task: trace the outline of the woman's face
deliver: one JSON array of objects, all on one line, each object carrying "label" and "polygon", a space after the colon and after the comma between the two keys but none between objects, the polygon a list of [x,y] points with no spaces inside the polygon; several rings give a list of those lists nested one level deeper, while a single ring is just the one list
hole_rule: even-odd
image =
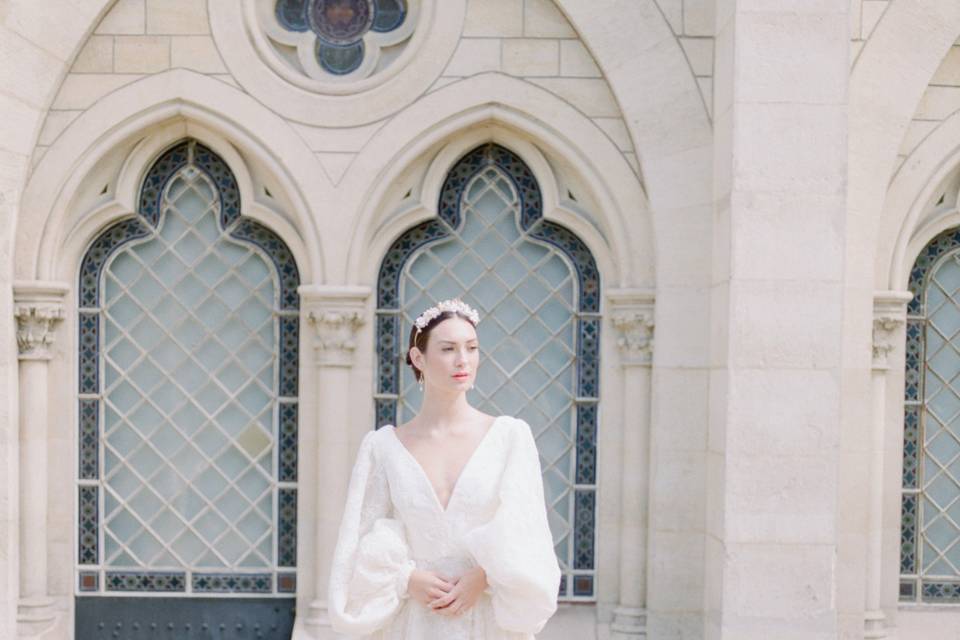
[{"label": "woman's face", "polygon": [[416,346],[411,351],[411,358],[424,374],[424,384],[452,391],[466,391],[474,383],[479,361],[479,349],[476,331],[470,322],[457,316],[443,320],[433,328],[429,336],[425,357]]}]

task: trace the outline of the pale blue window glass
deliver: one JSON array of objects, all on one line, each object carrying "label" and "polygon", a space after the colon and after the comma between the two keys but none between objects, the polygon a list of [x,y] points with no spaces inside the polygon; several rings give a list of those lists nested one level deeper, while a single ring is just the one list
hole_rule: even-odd
[{"label": "pale blue window glass", "polygon": [[[184,139],[169,147],[148,169],[141,184],[136,215],[115,222],[94,238],[81,261],[78,286],[79,423],[77,620],[102,620],[96,593],[159,594],[258,594],[275,596],[276,607],[291,608],[296,587],[297,455],[298,423],[299,271],[289,247],[271,229],[241,214],[240,190],[232,171],[216,153],[196,140]],[[111,607],[136,607],[137,596],[113,600]]]},{"label": "pale blue window glass", "polygon": [[472,404],[489,413],[519,416],[531,424],[541,457],[547,511],[559,562],[564,574],[557,596],[572,600],[594,600],[596,593],[596,466],[599,389],[600,274],[589,248],[569,229],[543,218],[542,199],[536,179],[524,161],[503,146],[489,143],[469,151],[449,170],[439,196],[438,216],[410,228],[394,241],[381,262],[378,280],[376,329],[377,371],[375,405],[377,426],[402,423],[412,418],[422,399],[412,371],[404,364],[409,328],[418,314],[441,299],[459,297],[478,310],[481,362],[476,388],[470,392]]},{"label": "pale blue window glass", "polygon": [[[466,189],[462,208],[464,219],[462,229],[448,240],[425,246],[410,258],[401,280],[403,326],[410,327],[419,313],[439,300],[459,297],[478,310],[481,320],[477,328],[482,357],[475,388],[469,392],[471,403],[495,415],[506,414],[521,417],[534,426],[541,455],[548,514],[558,558],[572,558],[573,490],[576,459],[574,336],[575,322],[574,271],[557,248],[530,240],[521,233],[518,222],[519,200],[512,184],[499,168],[490,167],[474,177]],[[401,369],[400,423],[410,420],[421,406],[422,394],[409,367]]]},{"label": "pale blue window glass", "polygon": [[254,247],[229,240],[217,226],[217,193],[205,174],[188,165],[171,180],[164,198],[159,233],[150,239],[123,247],[105,267],[103,312],[104,432],[104,564],[109,568],[140,569],[192,569],[269,568],[275,566],[273,504],[276,390],[276,287],[270,266]]},{"label": "pale blue window glass", "polygon": [[901,519],[900,598],[905,602],[960,603],[960,376],[960,231],[953,229],[942,232],[928,244],[917,258],[910,276],[909,287],[914,296],[908,304],[905,363],[904,434]]}]

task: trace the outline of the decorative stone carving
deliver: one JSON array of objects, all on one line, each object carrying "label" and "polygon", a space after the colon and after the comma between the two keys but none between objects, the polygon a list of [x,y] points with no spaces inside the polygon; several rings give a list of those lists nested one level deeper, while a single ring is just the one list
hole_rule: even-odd
[{"label": "decorative stone carving", "polygon": [[62,306],[47,305],[16,305],[14,312],[17,323],[17,340],[21,359],[48,359],[52,356],[50,350],[54,340],[54,331],[56,327],[64,318],[64,311]]},{"label": "decorative stone carving", "polygon": [[872,343],[873,363],[873,368],[878,369],[885,369],[889,367],[887,359],[894,346],[895,330],[905,323],[905,319],[888,316],[881,317],[875,317],[873,321],[873,339]]},{"label": "decorative stone carving", "polygon": [[314,346],[316,357],[316,365],[322,367],[349,367],[353,365],[353,356],[357,346],[355,338],[357,332],[365,323],[365,301],[371,291],[364,287],[310,285],[299,287],[305,321],[315,330]]},{"label": "decorative stone carving", "polygon": [[350,127],[374,123],[393,114],[421,97],[442,73],[459,43],[468,0],[238,0],[236,2],[209,2],[209,20],[216,47],[232,76],[248,93],[280,115],[303,124],[324,127]]},{"label": "decorative stone carving", "polygon": [[17,325],[17,337],[20,360],[49,360],[52,355],[51,350],[54,340],[54,333],[58,325],[65,317],[65,311],[62,302],[64,296],[68,290],[66,286],[59,283],[31,282],[16,282],[14,286],[14,315]]},{"label": "decorative stone carving", "polygon": [[348,366],[352,363],[352,358],[356,345],[354,338],[355,333],[364,323],[363,317],[359,312],[339,311],[310,311],[307,318],[316,331],[316,339],[314,343],[318,359],[318,364]]},{"label": "decorative stone carving", "polygon": [[617,345],[623,366],[649,366],[652,362],[654,322],[654,295],[652,291],[637,289],[615,289],[608,293],[611,322],[618,332]]},{"label": "decorative stone carving", "polygon": [[875,293],[874,300],[874,312],[872,336],[872,365],[875,370],[885,370],[889,368],[888,359],[899,338],[899,328],[905,324],[906,304],[913,296],[908,292],[885,291]]},{"label": "decorative stone carving", "polygon": [[654,323],[652,313],[635,311],[616,313],[612,316],[612,321],[619,333],[617,343],[623,365],[650,364],[652,360],[653,338]]}]

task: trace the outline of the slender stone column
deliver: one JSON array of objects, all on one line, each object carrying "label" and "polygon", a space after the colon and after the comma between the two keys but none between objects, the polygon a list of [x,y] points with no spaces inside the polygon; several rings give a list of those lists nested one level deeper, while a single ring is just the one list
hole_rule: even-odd
[{"label": "slender stone column", "polygon": [[617,344],[623,369],[622,413],[623,436],[621,444],[621,526],[620,549],[620,596],[611,625],[611,637],[617,639],[647,638],[647,587],[648,555],[650,451],[650,373],[653,343],[653,297],[651,293],[638,291],[613,291],[610,295],[613,325],[618,331]]},{"label": "slender stone column", "polygon": [[872,385],[872,422],[869,467],[869,489],[870,493],[866,569],[864,639],[878,639],[887,637],[885,616],[881,608],[882,578],[882,527],[884,459],[886,380],[889,369],[888,357],[896,344],[902,344],[904,339],[903,332],[906,316],[906,305],[912,297],[910,292],[881,291],[874,294]]},{"label": "slender stone column", "polygon": [[356,332],[364,324],[365,302],[371,292],[367,287],[301,287],[304,317],[313,329],[318,423],[316,459],[317,470],[316,509],[314,600],[309,605],[306,622],[317,633],[330,633],[326,596],[332,554],[337,540],[342,508],[348,485],[352,463],[349,425],[353,411],[349,405],[349,380],[354,358]]},{"label": "slender stone column", "polygon": [[22,636],[36,635],[54,621],[53,600],[49,597],[47,583],[47,514],[48,502],[47,469],[48,364],[51,359],[55,328],[64,318],[63,298],[68,288],[57,283],[27,282],[14,285],[14,313],[16,321],[19,358],[19,434],[20,568],[18,615],[18,633]]}]

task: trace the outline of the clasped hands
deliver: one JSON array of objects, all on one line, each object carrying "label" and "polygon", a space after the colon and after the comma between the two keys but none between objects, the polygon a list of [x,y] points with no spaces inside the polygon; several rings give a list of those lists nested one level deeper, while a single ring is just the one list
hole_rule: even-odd
[{"label": "clasped hands", "polygon": [[410,576],[408,590],[409,596],[427,606],[440,615],[455,616],[464,612],[475,604],[488,585],[485,571],[479,566],[475,566],[457,578],[451,578],[433,571],[414,569]]}]

